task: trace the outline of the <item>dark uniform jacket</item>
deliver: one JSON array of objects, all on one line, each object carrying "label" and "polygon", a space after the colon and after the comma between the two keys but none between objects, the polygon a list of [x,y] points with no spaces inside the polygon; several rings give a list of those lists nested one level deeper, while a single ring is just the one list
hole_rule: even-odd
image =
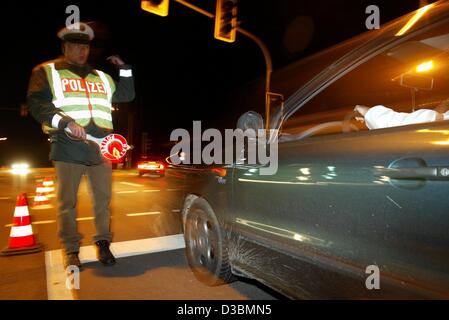
[{"label": "dark uniform jacket", "polygon": [[[27,97],[27,104],[33,117],[42,124],[51,127],[51,121],[56,113],[60,114],[62,118],[59,122],[59,130],[55,130],[50,134],[51,138],[51,145],[50,160],[59,161],[89,165],[96,165],[101,163],[102,159],[100,154],[98,145],[96,143],[77,140],[70,137],[64,131],[67,125],[72,119],[60,113],[60,110],[54,106],[52,102],[53,98],[50,86],[44,67],[48,63],[55,63],[56,70],[68,69],[83,78],[87,77],[91,73],[95,74],[95,70],[88,65],[81,67],[67,63],[62,57],[39,65],[33,69],[29,85]],[[116,82],[116,89],[112,97],[112,103],[128,102],[134,99],[135,94],[133,77],[120,77],[120,81]],[[87,134],[100,138],[104,137],[111,132],[97,126],[92,120],[85,128]],[[122,65],[119,69],[129,70],[132,68],[128,65]]]}]

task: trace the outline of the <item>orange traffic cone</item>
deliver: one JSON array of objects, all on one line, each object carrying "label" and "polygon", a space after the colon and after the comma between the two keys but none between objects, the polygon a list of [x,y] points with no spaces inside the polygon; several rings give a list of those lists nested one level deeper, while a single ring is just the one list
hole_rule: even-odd
[{"label": "orange traffic cone", "polygon": [[54,197],[55,195],[54,191],[55,191],[54,185],[54,181],[52,177],[46,177],[45,179],[44,177],[43,184],[42,193],[47,197]]},{"label": "orange traffic cone", "polygon": [[30,216],[29,215],[27,200],[25,192],[18,196],[16,205],[14,213],[13,221],[10,234],[9,243],[8,247],[4,249],[0,252],[0,255],[13,255],[37,252],[42,250],[42,246],[36,242],[32,229]]},{"label": "orange traffic cone", "polygon": [[36,189],[36,194],[34,198],[34,202],[33,209],[48,209],[53,207],[50,203],[50,202],[46,195],[45,191],[46,191],[44,187],[42,182],[38,182]]}]

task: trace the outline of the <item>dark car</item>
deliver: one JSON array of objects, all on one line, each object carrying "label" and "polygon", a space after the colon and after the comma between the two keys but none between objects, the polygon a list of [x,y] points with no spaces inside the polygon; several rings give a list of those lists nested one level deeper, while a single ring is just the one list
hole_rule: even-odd
[{"label": "dark car", "polygon": [[137,167],[139,176],[144,176],[142,175],[147,174],[154,177],[154,176],[161,177],[165,176],[165,169],[167,164],[165,160],[161,157],[156,157],[152,156],[154,157],[146,157],[139,160]]},{"label": "dark car", "polygon": [[[370,130],[362,123],[355,120],[353,110],[356,105],[383,105],[397,111],[410,112],[414,110],[441,108],[449,97],[449,2],[438,2],[390,23],[377,31],[372,31],[277,72],[273,87],[288,98],[283,106],[271,114],[271,128],[279,129],[278,170],[275,175],[260,176],[260,166],[242,163],[213,168],[178,167],[187,175],[183,214],[187,259],[196,276],[205,283],[214,285],[231,281],[236,275],[256,279],[289,297],[298,298],[369,298],[449,298],[449,121],[436,121]],[[314,71],[324,63],[327,67]]]}]

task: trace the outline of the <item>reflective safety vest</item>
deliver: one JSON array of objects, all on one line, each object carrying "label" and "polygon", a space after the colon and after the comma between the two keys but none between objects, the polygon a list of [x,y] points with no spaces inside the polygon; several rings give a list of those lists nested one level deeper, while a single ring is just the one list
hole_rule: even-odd
[{"label": "reflective safety vest", "polygon": [[111,99],[115,89],[115,84],[112,78],[101,71],[96,70],[97,75],[90,73],[85,79],[67,69],[60,70],[56,70],[54,62],[44,66],[51,88],[53,96],[53,104],[58,108],[66,115],[74,119],[76,123],[84,127],[87,126],[92,119],[97,126],[107,129],[113,129],[112,117],[111,113],[112,109]]}]

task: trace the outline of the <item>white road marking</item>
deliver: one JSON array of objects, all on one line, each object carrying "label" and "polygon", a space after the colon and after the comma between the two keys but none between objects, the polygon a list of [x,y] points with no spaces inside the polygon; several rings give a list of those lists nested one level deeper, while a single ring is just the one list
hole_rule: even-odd
[{"label": "white road marking", "polygon": [[47,224],[56,223],[56,220],[42,220],[44,221],[40,221],[32,222],[33,226],[35,224]]},{"label": "white road marking", "polygon": [[53,251],[46,251],[45,254],[46,276],[47,284],[47,292],[48,300],[74,300],[74,296],[72,294],[72,290],[69,290],[66,285],[67,277],[63,262],[63,255],[62,250],[55,250]]},{"label": "white road marking", "polygon": [[142,191],[146,193],[151,192],[159,192],[162,190],[144,190]]},{"label": "white road marking", "polygon": [[40,210],[51,209],[55,207],[51,204],[45,204],[47,205],[43,205],[31,206],[31,209],[36,210]]},{"label": "white road marking", "polygon": [[154,215],[161,214],[161,212],[159,211],[153,211],[155,212],[150,212],[134,213],[126,214],[127,216],[132,217],[139,216]]},{"label": "white road marking", "polygon": [[[163,213],[159,211],[153,211],[155,212],[150,212],[134,213],[126,214],[126,216],[133,217],[138,216],[155,215]],[[58,222],[55,220],[43,220],[42,221],[38,221],[32,222],[33,225],[46,224],[50,224]],[[81,217],[76,219],[78,221],[87,221],[94,220],[94,217]],[[8,224],[3,227],[8,228],[9,228],[13,226],[13,224]],[[179,212],[182,210],[172,210],[172,212]]]},{"label": "white road marking", "polygon": [[11,197],[0,197],[0,200],[7,200],[11,199]]},{"label": "white road marking", "polygon": [[[153,253],[175,250],[185,248],[185,244],[183,234],[176,234],[178,235],[167,236],[156,238],[152,238],[113,243],[111,245],[111,250],[116,257],[120,258]],[[66,273],[63,264],[63,250],[45,251],[45,256],[48,300],[74,300],[75,298],[71,290],[67,289],[66,284]],[[87,263],[97,261],[95,246],[86,246],[80,248],[80,252],[79,257],[82,263]],[[82,287],[82,278],[80,284]]]},{"label": "white road marking", "polygon": [[119,191],[115,193],[119,194],[125,194],[136,193],[139,191]]},{"label": "white road marking", "polygon": [[175,209],[171,211],[177,213],[180,212],[182,211],[180,209]]},{"label": "white road marking", "polygon": [[83,221],[94,220],[94,217],[81,217],[76,219],[78,221]]},{"label": "white road marking", "polygon": [[[32,225],[49,224],[56,223],[56,220],[41,220],[43,221],[38,221],[32,222]],[[77,221],[83,221],[92,220],[95,218],[93,217],[83,217],[81,218],[77,218]],[[14,226],[12,225],[14,224],[8,224],[4,226],[7,228]]]},{"label": "white road marking", "polygon": [[126,182],[120,182],[120,184],[122,184],[130,186],[138,187],[142,187],[145,185],[132,183]]},{"label": "white road marking", "polygon": [[[45,224],[49,224],[54,223],[57,221],[55,220],[43,220],[45,221],[40,221],[32,222],[32,225]],[[13,224],[9,224],[5,225],[6,229],[7,228],[14,226]]]}]

